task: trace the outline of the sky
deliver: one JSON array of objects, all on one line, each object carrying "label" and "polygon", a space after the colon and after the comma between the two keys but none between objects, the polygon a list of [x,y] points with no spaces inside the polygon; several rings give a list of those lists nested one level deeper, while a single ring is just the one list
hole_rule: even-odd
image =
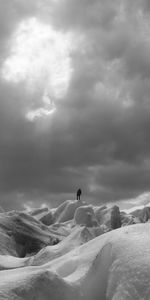
[{"label": "sky", "polygon": [[0,0],[0,205],[7,210],[48,205],[52,207],[56,206],[66,199],[75,199],[77,188],[81,187],[84,200],[98,205],[116,202],[129,209],[133,205],[149,204],[150,195],[150,47],[150,0],[29,0]]}]

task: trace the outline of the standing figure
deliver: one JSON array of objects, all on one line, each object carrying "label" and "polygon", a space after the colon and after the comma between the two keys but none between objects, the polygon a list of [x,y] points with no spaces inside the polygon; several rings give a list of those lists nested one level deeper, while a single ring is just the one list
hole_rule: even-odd
[{"label": "standing figure", "polygon": [[77,190],[77,200],[80,200],[80,197],[82,192],[80,188]]}]

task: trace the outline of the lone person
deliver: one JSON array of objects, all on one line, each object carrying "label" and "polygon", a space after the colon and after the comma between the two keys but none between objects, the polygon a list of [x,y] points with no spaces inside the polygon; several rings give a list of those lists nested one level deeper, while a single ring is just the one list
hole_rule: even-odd
[{"label": "lone person", "polygon": [[80,188],[77,190],[77,200],[80,200],[80,197],[82,192]]}]

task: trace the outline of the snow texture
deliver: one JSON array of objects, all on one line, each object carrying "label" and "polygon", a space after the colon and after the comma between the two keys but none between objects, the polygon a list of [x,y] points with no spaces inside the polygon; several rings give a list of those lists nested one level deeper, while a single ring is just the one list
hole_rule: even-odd
[{"label": "snow texture", "polygon": [[[78,300],[150,300],[150,231],[149,212],[145,211],[138,212],[138,216],[144,216],[141,223],[129,225],[129,221],[138,218],[131,214],[129,215],[123,212],[119,212],[120,219],[123,226],[113,231],[111,227],[112,210],[118,221],[118,209],[102,207],[104,208],[88,206],[80,201],[72,201],[68,200],[55,210],[51,211],[48,209],[42,210],[37,210],[31,213],[13,211],[8,213],[2,212],[0,215],[0,299],[5,300]],[[51,226],[47,226],[38,220],[38,214],[41,218],[41,213],[49,216],[53,215],[55,222]],[[86,218],[88,213],[96,222],[89,225]],[[23,252],[24,249],[24,257],[20,257]],[[59,236],[59,241],[55,241]]]}]

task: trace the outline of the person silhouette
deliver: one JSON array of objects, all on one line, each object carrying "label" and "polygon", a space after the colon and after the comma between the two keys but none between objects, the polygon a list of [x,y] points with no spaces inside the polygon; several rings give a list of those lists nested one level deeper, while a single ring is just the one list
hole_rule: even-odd
[{"label": "person silhouette", "polygon": [[80,188],[77,190],[77,200],[80,200],[80,197],[82,192]]}]

